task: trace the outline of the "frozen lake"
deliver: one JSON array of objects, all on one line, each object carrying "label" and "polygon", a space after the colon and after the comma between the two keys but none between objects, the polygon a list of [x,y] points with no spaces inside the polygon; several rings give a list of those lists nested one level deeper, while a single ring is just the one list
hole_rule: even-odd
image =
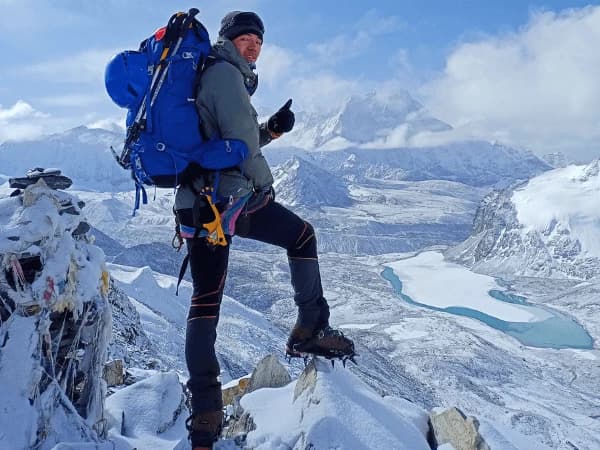
[{"label": "frozen lake", "polygon": [[529,303],[523,297],[504,291],[493,277],[474,273],[462,266],[444,261],[443,256],[437,252],[426,252],[413,257],[387,264],[381,276],[390,282],[400,297],[409,303],[430,309],[473,318],[514,337],[525,345],[534,347],[591,349],[593,345],[593,339],[582,326],[567,316],[549,308]]}]

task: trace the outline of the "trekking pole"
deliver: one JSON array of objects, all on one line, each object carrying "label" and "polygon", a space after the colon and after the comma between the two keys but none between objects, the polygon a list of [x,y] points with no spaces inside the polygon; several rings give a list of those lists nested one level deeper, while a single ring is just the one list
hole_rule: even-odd
[{"label": "trekking pole", "polygon": [[[199,11],[197,8],[191,8],[188,13],[178,12],[171,17],[166,28],[164,47],[156,69],[153,74],[149,91],[151,95],[149,109],[153,106],[167,73],[170,63],[163,67],[163,63],[170,54],[176,54],[185,36],[187,29],[191,27],[192,22]],[[110,147],[113,154],[121,166],[127,169],[130,165],[129,155],[130,151],[129,145],[138,137],[139,133],[145,126],[144,122],[147,115],[147,110],[148,94],[146,94],[143,99],[135,118],[133,124],[129,127],[121,156],[117,157],[116,152]],[[172,43],[177,32],[177,40],[174,48],[170,52]]]},{"label": "trekking pole", "polygon": [[[195,8],[191,8],[184,19],[181,25],[180,33],[174,48],[172,54],[176,54],[185,36],[187,29],[190,28],[196,15],[199,13],[199,10]],[[158,81],[158,84],[151,98],[150,107],[152,107],[156,99],[162,85],[166,77],[170,64],[170,62],[162,72],[160,77]],[[162,54],[161,59],[162,61]]]},{"label": "trekking pole", "polygon": [[[174,39],[173,30],[180,28],[181,24],[185,17],[184,18],[185,13],[179,12],[171,17],[167,25],[164,39],[165,39],[164,47],[159,60],[157,64],[157,68],[154,72],[150,85],[150,92],[152,93],[155,88],[158,79],[163,69],[163,62],[167,57],[169,55],[171,46]],[[134,123],[140,123],[145,118],[146,112],[147,93],[135,118]],[[178,48],[175,48],[173,52],[174,54]]]}]

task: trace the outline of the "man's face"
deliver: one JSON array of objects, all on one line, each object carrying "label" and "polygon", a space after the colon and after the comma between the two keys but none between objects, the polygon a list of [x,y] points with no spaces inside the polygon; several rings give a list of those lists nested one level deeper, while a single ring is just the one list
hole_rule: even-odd
[{"label": "man's face", "polygon": [[236,48],[243,58],[247,61],[251,63],[255,63],[260,55],[262,44],[262,40],[257,36],[253,34],[249,33],[247,34],[243,34],[237,37],[232,41]]}]

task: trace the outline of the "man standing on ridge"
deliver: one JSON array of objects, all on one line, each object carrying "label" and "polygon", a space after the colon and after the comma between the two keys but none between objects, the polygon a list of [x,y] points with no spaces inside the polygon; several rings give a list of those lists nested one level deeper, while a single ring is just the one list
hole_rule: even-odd
[{"label": "man standing on ridge", "polygon": [[[250,96],[256,91],[258,79],[254,71],[263,43],[264,26],[258,15],[252,12],[233,11],[222,18],[218,41],[213,46],[210,60],[201,78],[196,100],[203,136],[243,140],[250,152],[240,167],[220,172],[216,198],[227,199],[217,203],[228,244],[234,235],[275,245],[287,249],[295,302],[298,308],[298,317],[286,345],[286,354],[295,357],[308,353],[333,358],[353,357],[355,345],[339,331],[329,327],[329,307],[323,295],[317,253],[317,245],[313,227],[274,200],[272,172],[259,148],[294,128],[294,115],[291,109],[291,99],[265,123],[259,125],[256,112],[250,102]],[[175,205],[182,235],[186,239],[193,282],[193,292],[187,325],[185,354],[190,377],[187,385],[191,393],[192,416],[187,421],[193,450],[210,449],[219,436],[223,420],[221,386],[218,378],[220,371],[214,347],[221,300],[228,266],[229,245],[213,245],[200,230],[202,221],[210,207],[205,196],[200,195],[211,182],[210,175],[189,177],[178,189]]]}]

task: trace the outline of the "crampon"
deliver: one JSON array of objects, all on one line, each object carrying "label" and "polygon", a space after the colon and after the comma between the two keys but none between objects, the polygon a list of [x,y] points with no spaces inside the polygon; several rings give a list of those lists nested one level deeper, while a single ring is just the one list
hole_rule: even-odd
[{"label": "crampon", "polygon": [[341,331],[332,328],[328,326],[316,332],[312,337],[296,342],[295,343],[292,337],[286,346],[286,356],[289,362],[293,358],[303,358],[306,365],[310,356],[319,356],[330,360],[333,367],[335,364],[335,360],[340,360],[345,368],[347,360],[357,364],[355,359],[356,354],[353,341],[343,335]]}]

